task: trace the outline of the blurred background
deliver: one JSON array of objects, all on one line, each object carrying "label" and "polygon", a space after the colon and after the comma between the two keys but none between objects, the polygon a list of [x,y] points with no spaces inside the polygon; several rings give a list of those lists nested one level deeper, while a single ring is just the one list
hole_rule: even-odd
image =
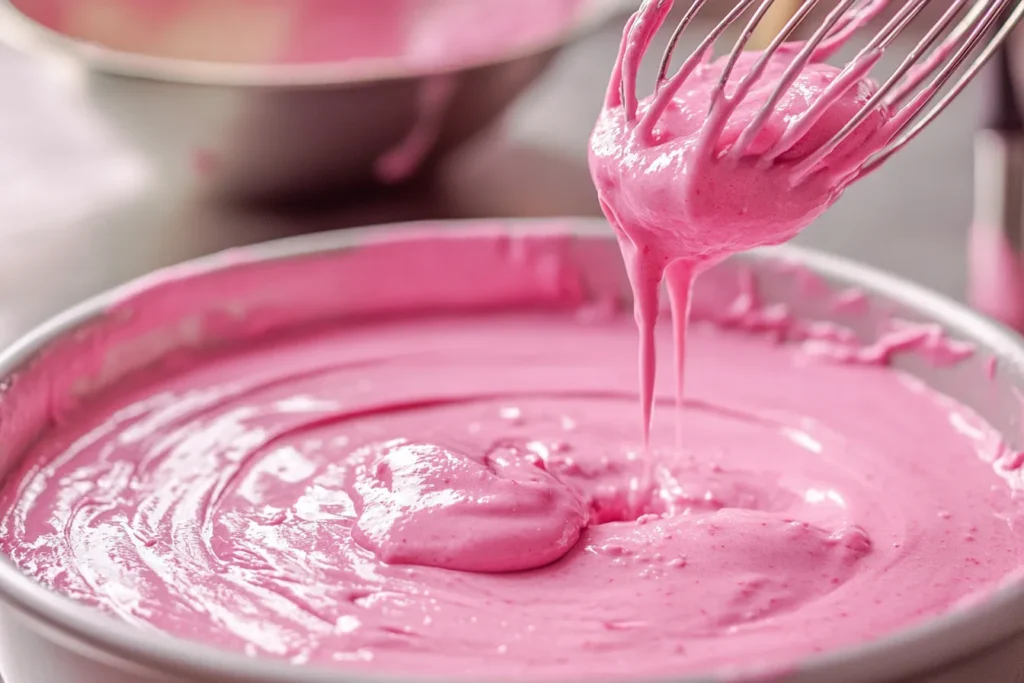
[{"label": "blurred background", "polygon": [[[624,19],[639,0],[99,0],[0,0],[0,151],[0,344],[73,302],[149,270],[222,248],[298,233],[417,218],[599,214],[586,167],[587,142],[614,60]],[[965,294],[967,240],[972,208],[972,144],[982,93],[976,82],[927,132],[878,172],[851,188],[839,204],[802,235],[799,241],[894,271],[959,299]],[[915,35],[893,48],[882,70],[890,70],[908,53]],[[718,0],[704,17],[708,22],[732,3]],[[697,29],[684,38],[681,53],[700,36]],[[776,0],[780,17],[794,3]],[[643,88],[652,83],[653,58]]]}]

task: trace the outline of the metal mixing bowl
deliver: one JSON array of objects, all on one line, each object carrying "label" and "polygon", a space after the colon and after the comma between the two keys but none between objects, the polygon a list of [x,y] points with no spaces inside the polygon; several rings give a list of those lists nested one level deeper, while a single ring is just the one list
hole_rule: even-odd
[{"label": "metal mixing bowl", "polygon": [[[446,69],[413,72],[390,61],[368,62],[362,67],[335,63],[269,65],[191,61],[123,52],[71,38],[46,28],[32,16],[48,3],[37,0],[0,0],[0,39],[39,58],[52,58],[84,83],[86,98],[99,120],[157,164],[167,182],[197,182],[209,192],[235,199],[252,200],[297,199],[355,189],[374,183],[374,164],[409,135],[419,115],[417,100],[429,79],[445,78],[452,93],[435,142],[427,156],[428,163],[454,148],[492,121],[539,76],[557,53],[630,8],[628,0],[584,0],[575,21],[550,38],[519,46],[495,58]],[[202,173],[210,165],[216,172]]]},{"label": "metal mixing bowl", "polygon": [[[380,312],[380,302],[362,296],[362,283],[353,279],[352,260],[369,253],[375,276],[389,281],[387,310],[421,309],[454,303],[447,283],[458,292],[479,291],[479,269],[453,270],[433,259],[437,239],[446,239],[472,264],[477,254],[492,266],[487,275],[503,283],[523,266],[514,249],[495,252],[493,235],[530,241],[532,253],[548,253],[580,274],[586,291],[602,302],[610,296],[628,298],[628,286],[615,240],[605,222],[585,219],[547,219],[536,221],[473,221],[442,225],[417,224],[305,236],[242,249],[192,262],[88,301],[40,327],[0,355],[0,473],[9,472],[27,445],[46,431],[61,387],[79,386],[79,401],[179,348],[228,343],[267,332],[245,325],[246,313],[274,311],[285,329]],[[870,341],[887,315],[941,324],[952,338],[976,343],[979,353],[954,367],[937,367],[912,354],[897,358],[897,365],[978,411],[1018,449],[1023,442],[1020,392],[1024,390],[1024,340],[959,305],[897,278],[829,256],[787,246],[748,254],[725,263],[702,276],[695,296],[694,307],[720,306],[740,292],[744,274],[754,274],[765,304],[784,303],[799,317],[840,322]],[[6,557],[0,557],[0,665],[8,683],[334,683],[353,680],[342,673],[254,659],[133,627],[48,590],[25,575]],[[986,600],[866,645],[812,657],[776,680],[788,683],[882,683],[1018,683],[1024,660],[1024,579],[1016,576]],[[275,262],[303,258],[305,268],[276,273],[271,285],[238,294],[223,286],[224,277],[243,275],[250,283],[264,283]],[[864,306],[836,309],[826,294],[856,287],[868,295]],[[102,367],[75,361],[78,350],[90,359],[99,347],[108,351]],[[133,308],[165,311],[169,318],[156,324],[152,316],[124,314]],[[184,295],[196,308],[167,307],[167,294]],[[300,291],[330,293],[296,308],[293,304]],[[998,373],[990,377],[988,360],[998,358]],[[434,249],[416,249],[418,239],[433,245]],[[224,325],[226,310],[238,325]],[[203,336],[206,322],[217,338]]]}]

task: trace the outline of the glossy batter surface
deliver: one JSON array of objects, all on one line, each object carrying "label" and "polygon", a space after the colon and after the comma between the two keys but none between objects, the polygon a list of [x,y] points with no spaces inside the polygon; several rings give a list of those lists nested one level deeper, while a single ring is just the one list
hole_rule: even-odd
[{"label": "glossy batter surface", "polygon": [[[970,412],[892,370],[701,323],[692,330],[689,397],[682,418],[686,442],[676,450],[672,418],[654,422],[651,487],[635,418],[635,326],[627,315],[586,313],[480,314],[374,322],[269,342],[140,381],[86,407],[41,440],[0,494],[0,548],[32,576],[55,589],[137,625],[260,656],[365,670],[449,677],[509,676],[594,678],[682,673],[741,664],[785,666],[814,652],[871,639],[950,608],[1019,568],[1024,552],[1016,503],[1000,474],[1017,477],[996,435]],[[672,401],[671,386],[657,387],[658,401]]]},{"label": "glossy batter surface", "polygon": [[[843,69],[826,62],[861,27],[886,6],[888,0],[874,0],[847,14],[848,21],[810,52],[806,64],[795,70],[790,68],[805,50],[803,43],[787,43],[772,51],[743,53],[712,59],[711,50],[691,56],[648,97],[638,98],[636,87],[641,62],[674,2],[644,2],[628,22],[603,107],[591,136],[590,168],[602,209],[617,233],[634,292],[635,314],[641,334],[640,361],[642,422],[646,431],[651,419],[655,360],[652,334],[658,315],[658,291],[664,279],[670,292],[677,341],[675,353],[678,395],[683,394],[687,322],[693,281],[701,271],[734,253],[790,240],[840,198],[845,188],[859,177],[859,167],[890,140],[900,120],[885,103],[873,103],[878,87],[867,75],[881,56],[880,50],[862,52]],[[826,146],[865,107],[870,113],[836,147]]]}]

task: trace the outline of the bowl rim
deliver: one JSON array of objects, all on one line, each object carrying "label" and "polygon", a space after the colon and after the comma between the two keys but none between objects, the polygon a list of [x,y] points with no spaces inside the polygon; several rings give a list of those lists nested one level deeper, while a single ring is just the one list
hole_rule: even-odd
[{"label": "bowl rim", "polygon": [[526,42],[507,52],[481,59],[431,68],[411,70],[396,59],[368,59],[350,62],[323,62],[304,64],[263,64],[220,62],[152,56],[118,50],[68,36],[41,24],[17,7],[12,0],[0,0],[0,40],[29,54],[54,54],[71,58],[96,71],[115,76],[185,85],[248,88],[305,88],[342,87],[426,77],[451,75],[469,70],[496,66],[560,49],[597,31],[617,16],[624,15],[636,7],[634,0],[584,0],[577,17],[563,29],[548,37]]},{"label": "bowl rim", "polygon": [[[0,601],[50,632],[63,636],[64,642],[186,680],[250,683],[397,683],[396,675],[347,675],[342,668],[296,665],[271,659],[259,659],[160,632],[145,631],[49,589],[22,572],[7,555],[0,555]],[[560,235],[582,240],[614,240],[606,222],[601,218],[552,217],[521,219],[470,219],[404,222],[296,236],[222,251],[166,268],[96,295],[51,318],[0,351],[0,378],[12,376],[48,345],[105,315],[116,302],[162,283],[204,275],[244,264],[270,262],[426,237],[454,239],[494,233],[495,226],[509,236]],[[1024,572],[1006,577],[984,600],[975,601],[869,642],[810,656],[789,670],[774,672],[780,681],[870,681],[922,674],[981,652],[1024,632]],[[971,330],[971,339],[995,352],[1000,361],[1009,363],[1018,377],[1024,373],[1024,337],[936,292],[901,278],[843,258],[791,244],[748,252],[739,259],[770,260],[803,266],[827,279],[860,286],[867,292],[912,308],[955,330]],[[745,680],[743,673],[756,674],[756,666],[747,671],[711,672],[687,676],[641,679],[653,682],[694,683]],[[422,678],[417,683],[429,683],[440,679]]]}]

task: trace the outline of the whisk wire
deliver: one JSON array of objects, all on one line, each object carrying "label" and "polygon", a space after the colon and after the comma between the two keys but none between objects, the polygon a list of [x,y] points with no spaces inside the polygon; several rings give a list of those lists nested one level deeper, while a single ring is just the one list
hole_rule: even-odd
[{"label": "whisk wire", "polygon": [[[929,58],[923,66],[914,68],[917,63],[935,44],[947,30],[969,0],[955,0],[940,19],[910,53],[880,90],[887,92],[895,88],[895,91],[883,101],[887,107],[897,106],[925,80],[928,74],[937,64],[930,64],[931,61],[940,61],[937,54]],[[898,87],[896,86],[904,75],[908,76],[907,81]]]},{"label": "whisk wire", "polygon": [[[923,116],[899,138],[882,149],[864,164],[859,172],[858,178],[874,171],[893,155],[912,141],[946,109],[949,105],[966,87],[995,54],[1024,16],[1024,2],[1020,2],[1009,14],[1003,24],[979,56],[948,91],[927,114]],[[997,17],[993,18],[987,25],[989,29]],[[949,70],[951,75],[959,65]],[[1005,8],[1007,3],[999,3]]]},{"label": "whisk wire", "polygon": [[[750,88],[760,77],[770,58],[788,39],[811,11],[818,4],[819,0],[806,0],[797,11],[782,28],[766,48],[752,69],[740,82],[732,99],[737,103],[745,97]],[[738,41],[731,56],[729,65],[725,68],[718,84],[718,89],[724,89],[733,68],[741,50],[745,47],[747,40]],[[749,26],[751,34],[756,26],[755,22],[751,21]],[[773,0],[769,0],[766,4],[770,6]]]},{"label": "whisk wire", "polygon": [[674,52],[682,36],[686,29],[692,22],[698,13],[706,3],[707,0],[694,0],[677,25],[670,38],[660,63],[656,89],[667,78]]},{"label": "whisk wire", "polygon": [[[929,60],[926,71],[930,74],[936,66],[946,64],[925,88],[920,91],[910,102],[897,112],[888,127],[897,133],[914,119],[956,72],[991,27],[1009,0],[991,0],[986,12],[975,12],[973,9],[946,41],[933,53],[934,61]],[[948,53],[955,47],[952,58],[947,62]],[[965,36],[967,41],[956,47]]]},{"label": "whisk wire", "polygon": [[[884,50],[899,34],[925,7],[932,0],[910,0],[845,67],[808,109],[796,118],[772,148],[765,155],[761,165],[768,165],[800,141],[813,127],[835,99],[856,85],[859,80],[877,64]],[[885,94],[881,93],[875,95],[845,128],[845,133],[836,135],[828,144],[836,140],[836,146],[868,116]],[[886,85],[890,88],[896,84],[891,82]]]},{"label": "whisk wire", "polygon": [[837,7],[827,16],[822,25],[804,45],[781,76],[778,84],[768,97],[767,101],[740,135],[728,155],[732,159],[740,158],[759,132],[782,97],[790,87],[811,59],[815,50],[829,32],[857,0],[841,0]]},{"label": "whisk wire", "polygon": [[[724,32],[750,7],[758,0],[740,0],[721,22],[711,31],[681,66],[679,70],[671,77],[659,82],[658,96],[645,114],[641,123],[638,127],[641,135],[649,136],[651,130],[668,105],[670,100],[686,80],[701,62]],[[665,64],[667,60],[663,58],[662,68],[668,69]],[[673,47],[671,43],[666,51],[666,56]]]},{"label": "whisk wire", "polygon": [[[842,128],[820,148],[804,161],[802,170],[812,169],[837,148],[882,104],[888,94],[899,84],[901,80],[944,32],[957,16],[964,4],[971,0],[955,0],[942,18],[918,44],[892,75]],[[868,46],[875,45],[880,49],[885,49],[885,39],[871,41]],[[902,22],[903,17],[897,16],[889,25],[900,23],[905,27],[909,22]],[[918,3],[917,11],[919,13],[928,0],[923,3]],[[827,96],[822,96],[818,102],[828,102]],[[891,41],[897,34],[893,33],[887,40]],[[887,32],[884,29],[877,35],[881,36]],[[927,68],[921,71],[927,76]],[[857,62],[856,57],[851,65]]]},{"label": "whisk wire", "polygon": [[880,0],[860,0],[852,6],[850,10],[830,31],[826,38],[826,42],[838,37],[842,35],[851,28],[851,24],[855,24],[861,13],[872,8],[879,3]]},{"label": "whisk wire", "polygon": [[910,0],[897,13],[869,42],[864,50],[883,49],[888,47],[900,34],[923,10],[932,0]]},{"label": "whisk wire", "polygon": [[[871,136],[874,149],[882,148],[872,156],[851,154],[829,167],[846,164],[842,171],[858,177],[870,172],[915,138],[965,88],[1024,17],[1024,0],[946,0],[946,9],[895,70],[844,125],[822,145],[798,162],[792,170],[796,183],[810,176],[873,114],[883,109],[896,113]],[[638,118],[636,134],[650,138],[655,126],[684,82],[709,59],[714,46],[726,31],[750,11],[750,15],[726,58],[712,95],[702,141],[719,136],[727,120],[762,77],[769,64],[821,0],[802,0],[787,22],[730,92],[730,81],[742,54],[773,5],[773,0],[735,0],[729,12],[705,36],[674,73],[670,73],[672,58],[685,31],[690,27],[709,0],[691,0],[671,36],[659,65],[654,97],[641,115],[636,87],[636,69],[672,7],[672,0],[644,0],[640,11],[628,23],[623,37],[622,62],[612,77],[617,89],[609,89],[608,101],[621,100],[628,122]],[[765,100],[723,156],[733,163],[745,157],[777,106],[809,64],[826,62],[860,30],[886,8],[890,0],[838,0],[806,41],[796,44],[783,55],[788,62]],[[836,99],[854,87],[878,65],[884,51],[902,37],[933,0],[906,0],[831,81],[817,99],[793,120],[758,163],[768,166],[801,142]],[[945,95],[939,96],[1002,18],[1004,22]]]},{"label": "whisk wire", "polygon": [[[633,18],[624,37],[623,68],[620,75],[622,86],[622,100],[628,122],[636,118],[638,103],[636,80],[639,64],[649,47],[655,35],[662,25],[671,3],[666,0],[644,0],[642,9]],[[644,8],[655,6],[656,12],[644,11]]]},{"label": "whisk wire", "polygon": [[775,0],[763,0],[746,25],[735,43],[720,77],[716,90],[724,90],[731,74],[739,58],[749,42],[757,28],[773,4]]},{"label": "whisk wire", "polygon": [[[940,49],[932,51],[921,65],[913,70],[906,82],[899,88],[889,104],[903,101],[910,95],[938,68],[949,58],[949,49]],[[943,46],[949,46],[958,43],[967,33],[979,18],[984,17],[983,13],[990,5],[991,0],[984,0],[972,6],[954,29],[943,41]]]},{"label": "whisk wire", "polygon": [[890,0],[864,0],[863,2],[854,4],[837,24],[826,34],[825,38],[815,52],[814,61],[824,61],[830,58],[849,41],[858,30],[867,23],[871,21],[887,7]]}]

